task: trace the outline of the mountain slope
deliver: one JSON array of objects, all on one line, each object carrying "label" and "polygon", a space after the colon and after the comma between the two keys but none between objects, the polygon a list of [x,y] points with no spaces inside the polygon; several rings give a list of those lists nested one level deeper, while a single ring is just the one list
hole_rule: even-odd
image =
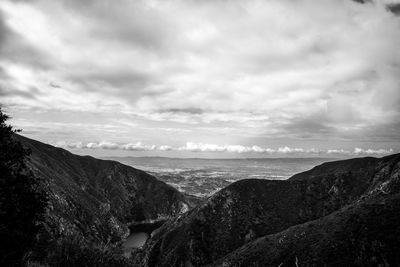
[{"label": "mountain slope", "polygon": [[[372,192],[379,191],[381,187],[393,179],[398,173],[400,155],[395,155],[380,159],[370,158],[356,159],[323,164],[307,172],[297,175],[286,181],[244,180],[232,184],[214,195],[205,203],[189,212],[167,222],[147,243],[143,251],[137,253],[137,264],[145,266],[200,266],[213,263],[244,245],[260,237],[276,234],[290,227],[323,217],[351,204],[356,203]],[[235,267],[235,257],[224,262]],[[360,208],[360,212],[365,209]]]},{"label": "mountain slope", "polygon": [[100,160],[92,157],[75,155],[63,149],[54,147],[16,134],[15,138],[32,151],[28,165],[33,170],[34,174],[42,178],[47,185],[50,196],[50,204],[48,220],[49,227],[55,236],[59,235],[78,234],[89,240],[106,243],[120,240],[127,232],[126,224],[131,222],[170,217],[188,209],[184,196],[175,189],[143,171],[124,165],[114,161]]},{"label": "mountain slope", "polygon": [[297,266],[323,266],[397,266],[400,261],[400,224],[400,194],[367,201],[346,208],[318,220],[295,226],[279,233],[266,236],[247,244],[231,253],[218,263],[212,264],[214,266]]},{"label": "mountain slope", "polygon": [[400,259],[400,173],[399,156],[385,158],[380,164],[380,168],[374,176],[382,181],[357,201],[329,215],[316,220],[292,227],[279,233],[265,236],[247,244],[212,265],[213,266],[351,266],[398,266]]}]

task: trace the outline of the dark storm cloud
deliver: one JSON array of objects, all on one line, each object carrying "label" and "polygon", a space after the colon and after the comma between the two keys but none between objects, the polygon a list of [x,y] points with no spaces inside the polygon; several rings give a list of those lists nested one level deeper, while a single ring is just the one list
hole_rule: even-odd
[{"label": "dark storm cloud", "polygon": [[[398,1],[394,0],[382,0],[384,1],[380,1],[385,5],[387,9],[396,15],[399,15],[400,13],[400,4]],[[374,2],[373,0],[352,0],[355,2],[362,4],[370,4]],[[379,1],[380,0],[376,1],[379,2]]]},{"label": "dark storm cloud", "polygon": [[57,84],[53,82],[50,82],[49,85],[54,88],[61,88],[62,86]]},{"label": "dark storm cloud", "polygon": [[400,15],[400,4],[389,4],[388,7],[388,9],[392,12],[397,15]]}]

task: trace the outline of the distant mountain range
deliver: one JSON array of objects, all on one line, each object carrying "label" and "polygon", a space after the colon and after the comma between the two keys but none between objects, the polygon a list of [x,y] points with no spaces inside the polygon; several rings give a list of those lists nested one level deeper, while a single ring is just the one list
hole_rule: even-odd
[{"label": "distant mountain range", "polygon": [[47,214],[47,225],[54,237],[71,234],[78,235],[93,243],[107,243],[120,242],[128,233],[128,224],[156,220],[167,220],[162,226],[154,231],[144,247],[133,252],[130,264],[134,266],[398,266],[400,260],[400,154],[379,158],[368,157],[325,163],[283,181],[273,180],[246,179],[233,183],[202,202],[187,196],[143,171],[113,161],[96,159],[88,156],[78,156],[59,148],[16,135],[17,139],[32,151],[28,165],[36,175],[42,178],[50,195],[50,204]]}]

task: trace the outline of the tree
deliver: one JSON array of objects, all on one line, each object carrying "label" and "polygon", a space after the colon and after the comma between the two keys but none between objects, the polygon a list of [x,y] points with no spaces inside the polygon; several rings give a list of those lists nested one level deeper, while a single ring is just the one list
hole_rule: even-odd
[{"label": "tree", "polygon": [[6,124],[6,121],[9,117],[0,109],[0,266],[20,266],[24,264],[24,259],[34,245],[36,236],[40,228],[40,223],[44,216],[45,210],[47,203],[47,196],[43,188],[40,180],[33,175],[26,165],[26,161],[30,151],[24,148],[21,143],[15,140],[14,135],[20,130],[14,130],[11,126]]}]

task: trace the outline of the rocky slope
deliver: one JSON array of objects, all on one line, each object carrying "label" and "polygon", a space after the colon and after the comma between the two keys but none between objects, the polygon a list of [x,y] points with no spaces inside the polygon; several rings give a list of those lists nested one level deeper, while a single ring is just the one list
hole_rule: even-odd
[{"label": "rocky slope", "polygon": [[[301,266],[319,266],[323,263],[330,267],[350,264],[369,265],[399,262],[395,252],[399,250],[398,239],[400,215],[399,195],[400,191],[399,174],[400,155],[394,155],[380,159],[372,158],[356,159],[326,163],[306,172],[294,176],[287,181],[243,180],[235,183],[222,190],[210,198],[202,205],[165,223],[152,237],[143,250],[136,253],[136,264],[143,266],[201,266],[205,265],[242,266],[296,266],[296,262],[302,262]],[[387,227],[386,231],[378,232],[379,227]],[[335,253],[340,256],[333,259]],[[398,234],[393,236],[390,231]],[[382,222],[377,223],[380,217]]]},{"label": "rocky slope", "polygon": [[398,266],[400,259],[400,232],[400,194],[385,196],[381,195],[344,208],[339,211],[320,219],[292,227],[279,233],[265,236],[247,244],[231,253],[222,260],[211,265],[214,266],[335,266]]},{"label": "rocky slope", "polygon": [[143,171],[113,161],[101,160],[88,156],[81,156],[75,155],[63,149],[54,147],[16,134],[15,138],[32,151],[28,165],[33,170],[34,174],[42,178],[49,192],[50,204],[47,221],[48,227],[54,237],[66,235],[79,235],[94,242],[108,243],[120,240],[128,231],[127,225],[133,222],[167,218],[187,210],[191,204],[186,201],[184,196],[175,189]]}]

